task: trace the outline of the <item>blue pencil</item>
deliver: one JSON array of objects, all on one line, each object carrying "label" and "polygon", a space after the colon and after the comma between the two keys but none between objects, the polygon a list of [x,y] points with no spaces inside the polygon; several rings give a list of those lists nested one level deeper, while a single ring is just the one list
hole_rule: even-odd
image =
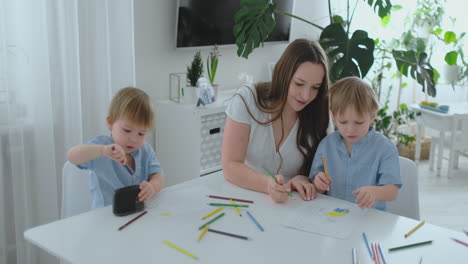
[{"label": "blue pencil", "polygon": [[377,243],[380,254],[382,257],[383,263],[386,264],[387,263],[384,256],[383,252],[381,248],[380,243]]},{"label": "blue pencil", "polygon": [[366,234],[365,233],[364,231],[363,234],[362,232],[363,238],[365,243],[371,258],[373,258],[373,255],[369,246],[369,245]]},{"label": "blue pencil", "polygon": [[248,210],[247,213],[250,218],[262,232],[263,231],[265,230],[263,228],[258,222]]}]

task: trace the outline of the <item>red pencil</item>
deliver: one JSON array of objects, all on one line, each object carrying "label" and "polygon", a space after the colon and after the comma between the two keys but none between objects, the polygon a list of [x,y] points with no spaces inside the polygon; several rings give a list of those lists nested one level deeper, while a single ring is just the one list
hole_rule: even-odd
[{"label": "red pencil", "polygon": [[454,241],[459,243],[463,245],[468,247],[468,243],[462,241],[454,238],[452,238]]},{"label": "red pencil", "polygon": [[209,195],[208,197],[217,199],[230,200],[241,202],[250,203],[254,203],[253,201],[240,199],[234,198],[225,197],[219,196]]},{"label": "red pencil", "polygon": [[144,211],[134,218],[130,220],[130,221],[123,225],[124,226],[119,227],[118,231],[120,231],[133,222],[139,218],[147,213],[146,209],[145,211]]}]

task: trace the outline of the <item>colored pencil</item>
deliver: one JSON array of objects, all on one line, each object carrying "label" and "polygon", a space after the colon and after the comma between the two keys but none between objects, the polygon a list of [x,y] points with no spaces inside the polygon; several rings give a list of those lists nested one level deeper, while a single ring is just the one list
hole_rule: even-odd
[{"label": "colored pencil", "polygon": [[166,240],[163,240],[163,244],[164,243],[169,246],[190,257],[196,260],[198,260],[198,257],[179,247]]},{"label": "colored pencil", "polygon": [[222,231],[216,230],[209,228],[208,231],[211,232],[220,234],[233,237],[236,238],[247,240],[249,240],[249,238],[245,236],[235,234]]},{"label": "colored pencil", "polygon": [[[242,217],[242,215],[239,209],[237,208],[239,207],[234,207],[235,210],[240,217]],[[235,204],[231,199],[230,202],[232,205],[236,205]]]},{"label": "colored pencil", "polygon": [[468,247],[468,243],[462,241],[454,238],[452,238],[454,241]]},{"label": "colored pencil", "polygon": [[423,257],[421,256],[419,263],[420,264],[422,263]]},{"label": "colored pencil", "polygon": [[427,241],[411,244],[401,246],[392,248],[389,249],[389,252],[413,247],[418,246],[429,244],[430,244],[434,241],[432,240],[428,240],[430,241]]},{"label": "colored pencil", "polygon": [[467,235],[468,237],[468,231],[464,230],[463,230],[466,236]]},{"label": "colored pencil", "polygon": [[225,213],[222,213],[206,223],[199,227],[198,230],[200,230],[212,223],[214,222],[225,215]]},{"label": "colored pencil", "polygon": [[379,252],[382,258],[383,263],[386,264],[386,260],[380,245],[378,242],[377,246],[378,245]]},{"label": "colored pencil", "polygon": [[377,264],[380,264],[380,260],[376,245],[376,243],[372,243],[371,241],[371,246],[374,258],[374,262]]},{"label": "colored pencil", "polygon": [[128,222],[122,226],[118,228],[118,231],[120,231],[126,227],[130,224],[135,221],[139,218],[146,214],[147,212],[146,210],[144,211],[134,218],[132,219]]},{"label": "colored pencil", "polygon": [[[322,157],[322,159],[324,167],[324,173],[326,177],[326,178],[330,180],[330,179],[327,166],[326,159],[325,157]],[[329,191],[329,185],[327,185],[328,189]]]},{"label": "colored pencil", "polygon": [[352,263],[355,264],[357,263],[357,259],[356,252],[355,248],[352,248]]},{"label": "colored pencil", "polygon": [[367,237],[365,233],[365,232],[362,233],[364,241],[369,253],[371,258],[373,258],[373,254],[372,253],[368,242]]},{"label": "colored pencil", "polygon": [[203,237],[206,233],[209,227],[210,226],[206,226],[200,234],[197,240],[199,242]]},{"label": "colored pencil", "polygon": [[219,199],[227,200],[231,200],[239,202],[251,203],[255,203],[253,201],[249,200],[240,199],[236,198],[225,197],[212,195],[207,196],[210,198]]},{"label": "colored pencil", "polygon": [[262,232],[263,231],[265,230],[263,228],[259,223],[248,210],[247,213],[250,218]]},{"label": "colored pencil", "polygon": [[224,207],[221,207],[217,209],[206,215],[202,217],[202,220],[204,220],[218,212],[222,210]]},{"label": "colored pencil", "polygon": [[[269,170],[264,166],[262,166],[262,167],[269,176],[271,176],[278,184],[278,180],[276,176]],[[287,192],[289,197],[292,197],[292,193],[291,192]]]},{"label": "colored pencil", "polygon": [[424,225],[425,221],[424,220],[422,221],[412,229],[403,236],[406,238],[409,236],[423,225]]},{"label": "colored pencil", "polygon": [[235,207],[244,207],[248,208],[250,206],[248,205],[232,204],[226,204],[214,203],[210,203],[207,205],[214,206],[220,206]]}]

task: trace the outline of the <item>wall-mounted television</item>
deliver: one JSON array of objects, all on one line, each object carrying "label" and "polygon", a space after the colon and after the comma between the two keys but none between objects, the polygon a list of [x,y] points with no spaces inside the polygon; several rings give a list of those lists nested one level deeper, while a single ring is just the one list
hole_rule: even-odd
[{"label": "wall-mounted television", "polygon": [[[176,31],[176,48],[200,47],[204,46],[223,45],[231,45],[235,44],[235,39],[233,34],[234,18],[235,13],[240,9],[240,0],[177,0]],[[276,26],[274,30],[265,42],[288,42],[289,40],[291,25],[291,18],[287,16],[275,14]],[[278,8],[292,14],[294,0],[274,0]]]}]

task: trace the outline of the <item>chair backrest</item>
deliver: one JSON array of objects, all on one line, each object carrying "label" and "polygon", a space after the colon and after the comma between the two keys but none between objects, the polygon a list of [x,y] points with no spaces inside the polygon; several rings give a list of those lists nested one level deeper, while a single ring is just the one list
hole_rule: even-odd
[{"label": "chair backrest", "polygon": [[66,162],[62,170],[62,203],[61,218],[65,218],[91,210],[91,195],[89,189],[89,171],[80,169],[70,162]]},{"label": "chair backrest", "polygon": [[401,179],[403,184],[401,189],[399,190],[399,194],[396,200],[387,203],[387,210],[388,212],[407,217],[417,220],[419,220],[420,216],[419,203],[418,178],[418,174],[416,164],[412,161],[408,159],[403,157],[399,157],[400,167],[400,171]]}]

